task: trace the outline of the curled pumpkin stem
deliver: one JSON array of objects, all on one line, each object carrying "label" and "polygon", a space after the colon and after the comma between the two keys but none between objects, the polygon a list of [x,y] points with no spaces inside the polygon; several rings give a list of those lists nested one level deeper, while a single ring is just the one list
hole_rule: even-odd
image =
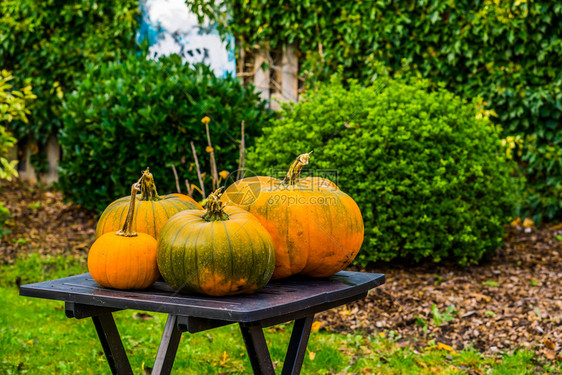
[{"label": "curled pumpkin stem", "polygon": [[147,200],[159,200],[161,199],[158,195],[153,176],[149,171],[149,168],[147,167],[140,179],[141,183],[140,185],[141,197],[140,199],[144,201]]},{"label": "curled pumpkin stem", "polygon": [[310,155],[313,151],[313,150],[308,153],[303,154],[299,155],[291,165],[288,172],[283,181],[284,184],[294,185],[299,181],[301,171],[303,166],[307,165],[309,163]]},{"label": "curled pumpkin stem", "polygon": [[135,205],[135,200],[137,192],[141,190],[142,182],[145,176],[144,173],[137,182],[131,186],[131,196],[127,216],[122,229],[116,232],[116,236],[117,235],[128,237],[132,237],[137,236],[137,233],[131,229],[134,215]]},{"label": "curled pumpkin stem", "polygon": [[207,197],[207,211],[203,214],[202,218],[207,221],[224,221],[229,219],[228,214],[224,213],[224,208],[226,204],[220,200],[222,193],[222,187],[221,187]]}]

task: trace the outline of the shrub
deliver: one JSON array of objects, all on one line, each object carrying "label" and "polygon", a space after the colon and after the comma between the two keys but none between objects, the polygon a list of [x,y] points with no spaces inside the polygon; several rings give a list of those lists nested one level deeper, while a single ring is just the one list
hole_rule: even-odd
[{"label": "shrub", "polygon": [[470,105],[442,88],[431,90],[425,80],[413,80],[412,84],[381,78],[376,85],[363,88],[353,79],[347,89],[334,78],[329,84],[307,93],[305,100],[292,107],[286,106],[282,117],[265,129],[248,156],[247,167],[263,175],[271,169],[286,168],[295,156],[313,149],[310,168],[337,171],[339,187],[356,200],[360,207],[365,221],[365,242],[358,258],[364,265],[367,261],[388,260],[398,257],[419,261],[428,258],[436,261],[450,257],[462,265],[476,262],[502,244],[503,225],[508,222],[512,210],[517,182],[509,174],[514,170],[498,135],[500,130],[479,113],[474,105]]},{"label": "shrub", "polygon": [[49,135],[56,134],[61,125],[63,96],[75,90],[75,79],[81,79],[87,62],[96,62],[109,61],[119,56],[124,51],[135,49],[135,33],[137,28],[139,12],[137,0],[111,0],[103,1],[81,0],[66,1],[50,0],[3,0],[1,4],[2,13],[0,17],[0,66],[14,72],[17,86],[24,86],[24,77],[30,77],[34,92],[39,98],[30,109],[30,124],[16,120],[10,125],[10,129],[19,140],[29,136],[38,141],[39,145],[46,143]]},{"label": "shrub", "polygon": [[251,142],[271,115],[252,87],[245,88],[234,78],[219,79],[204,65],[194,69],[182,64],[177,54],[154,62],[133,54],[125,59],[101,65],[89,65],[85,79],[79,83],[76,91],[66,97],[64,105],[63,126],[60,138],[63,154],[60,172],[60,185],[68,197],[86,207],[100,211],[117,197],[128,195],[131,183],[137,179],[146,166],[150,166],[161,194],[177,191],[171,165],[176,165],[182,188],[186,177],[192,184],[197,182],[190,141],[195,143],[202,172],[209,171],[209,160],[205,128],[201,121],[206,115],[211,118],[210,131],[219,170],[235,170],[238,164],[241,121],[245,121],[246,145]]}]

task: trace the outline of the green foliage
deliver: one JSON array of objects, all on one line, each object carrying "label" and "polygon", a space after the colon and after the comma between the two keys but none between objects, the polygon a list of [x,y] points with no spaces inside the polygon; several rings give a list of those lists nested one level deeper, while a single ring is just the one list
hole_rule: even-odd
[{"label": "green foliage", "polygon": [[31,122],[15,121],[9,126],[18,139],[29,136],[44,144],[50,134],[56,134],[61,125],[62,109],[62,100],[65,94],[75,89],[75,79],[83,77],[85,67],[88,62],[98,63],[115,59],[122,51],[136,48],[134,38],[137,26],[138,8],[138,0],[110,0],[106,1],[76,0],[68,2],[53,0],[2,0],[0,20],[0,66],[14,72],[18,86],[26,86],[24,77],[31,77],[30,82],[38,99],[30,111]]},{"label": "green foliage", "polygon": [[[67,96],[64,105],[64,127],[59,138],[64,154],[60,172],[60,184],[67,196],[86,207],[100,211],[116,198],[129,194],[130,186],[148,165],[155,177],[160,195],[177,191],[171,165],[177,168],[181,188],[185,188],[184,179],[198,185],[190,142],[194,142],[202,172],[210,171],[205,127],[201,120],[206,116],[212,118],[209,127],[219,170],[234,171],[238,165],[241,121],[245,121],[246,145],[251,144],[251,140],[260,133],[260,128],[272,116],[252,88],[244,88],[236,78],[217,79],[207,67],[199,66],[195,69],[183,64],[177,55],[154,61],[132,54],[123,60],[88,67],[86,78],[78,84],[77,91]],[[207,192],[211,191],[207,172]]]},{"label": "green foliage", "polygon": [[455,320],[455,316],[458,312],[452,304],[448,306],[446,310],[442,312],[440,312],[436,304],[432,304],[431,311],[432,317],[432,321],[434,326],[438,327],[445,323]]},{"label": "green foliage", "polygon": [[498,128],[490,123],[478,110],[442,88],[430,91],[426,80],[413,80],[411,85],[381,77],[375,85],[363,88],[354,80],[349,81],[350,87],[346,88],[334,77],[330,84],[308,92],[305,99],[292,107],[285,107],[282,118],[263,130],[264,134],[248,154],[247,167],[261,175],[272,169],[285,169],[296,156],[313,149],[310,167],[316,170],[337,170],[338,186],[357,201],[365,222],[365,242],[358,258],[361,263],[402,257],[417,261],[427,258],[437,261],[450,257],[462,265],[476,262],[502,244],[503,225],[509,222],[518,185],[517,179],[509,177],[514,167],[500,141]]},{"label": "green foliage", "polygon": [[[363,82],[373,82],[379,61],[394,71],[402,70],[403,62],[434,82],[445,82],[448,89],[466,98],[482,97],[490,110],[494,110],[497,115],[494,120],[502,125],[507,135],[533,135],[532,141],[524,146],[521,166],[528,177],[529,182],[522,214],[534,216],[534,220],[562,218],[562,73],[562,3],[543,0],[534,1],[450,0],[340,2],[337,7],[323,0],[286,0],[281,4],[259,0],[226,0],[230,15],[219,20],[224,30],[232,33],[247,48],[262,44],[279,49],[283,44],[294,42],[300,52],[301,72],[309,81],[322,81],[335,72],[338,66],[343,66],[345,76],[359,79]],[[218,0],[189,0],[194,9],[215,17]]]},{"label": "green foliage", "polygon": [[5,126],[13,121],[17,121],[28,122],[27,116],[30,112],[28,107],[29,101],[37,97],[31,91],[31,86],[28,84],[29,80],[25,81],[26,86],[19,90],[12,90],[12,85],[8,82],[14,79],[11,73],[3,69],[0,73],[0,179],[4,179],[11,180],[12,177],[17,176],[16,164],[18,160],[10,161],[6,160],[9,149],[15,145],[16,139],[7,131]]},{"label": "green foliage", "polygon": [[5,206],[3,202],[0,202],[0,239],[5,235],[11,232],[9,231],[11,230],[3,228],[6,221],[12,218],[12,216],[9,210]]}]

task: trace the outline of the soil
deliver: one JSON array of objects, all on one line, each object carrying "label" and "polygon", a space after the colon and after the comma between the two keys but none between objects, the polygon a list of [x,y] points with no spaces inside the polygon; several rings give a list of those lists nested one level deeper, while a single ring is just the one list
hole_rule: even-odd
[{"label": "soil", "polygon": [[[316,320],[320,322],[322,329],[338,332],[362,332],[366,334],[393,335],[400,344],[421,350],[429,345],[446,344],[456,351],[471,346],[484,353],[499,353],[523,347],[531,349],[548,359],[562,361],[562,224],[550,224],[537,228],[527,224],[514,223],[506,228],[505,247],[500,249],[492,259],[480,265],[463,268],[451,264],[407,266],[395,263],[374,265],[365,269],[349,268],[358,271],[378,272],[386,274],[386,284],[371,291],[366,299],[317,315]],[[85,258],[95,236],[96,215],[76,205],[64,201],[63,195],[55,189],[15,182],[3,182],[0,191],[0,199],[13,215],[5,224],[4,229],[11,231],[0,238],[0,254],[2,263],[13,263],[17,257],[33,252],[44,254],[65,254]]]}]

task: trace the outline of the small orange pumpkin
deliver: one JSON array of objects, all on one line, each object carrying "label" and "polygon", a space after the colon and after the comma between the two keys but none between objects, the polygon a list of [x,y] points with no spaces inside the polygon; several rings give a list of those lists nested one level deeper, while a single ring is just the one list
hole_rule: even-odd
[{"label": "small orange pumpkin", "polygon": [[267,231],[253,215],[237,207],[224,207],[224,203],[220,201],[220,189],[208,196],[207,211],[187,210],[174,215],[163,227],[158,241],[157,260],[160,271],[164,279],[172,288],[185,293],[202,293],[214,296],[219,296],[243,293],[252,293],[266,285],[272,276],[275,264],[275,252],[272,238]]},{"label": "small orange pumpkin", "polygon": [[[203,210],[202,206],[187,195],[179,194],[174,194],[159,196],[156,189],[153,176],[147,167],[141,179],[141,197],[136,201],[135,214],[132,224],[138,232],[146,233],[157,239],[161,228],[167,220],[178,212],[189,209],[198,209]],[[130,197],[123,197],[110,204],[103,212],[98,222],[96,230],[96,237],[99,237],[105,233],[109,232],[116,231],[123,226],[125,219]]]},{"label": "small orange pumpkin", "polygon": [[361,247],[364,235],[364,224],[359,208],[353,199],[343,192],[332,182],[324,178],[310,177],[300,179],[300,173],[303,166],[309,163],[310,153],[299,155],[292,164],[284,180],[260,176],[243,179],[228,187],[222,198],[254,214],[272,236],[276,251],[276,266],[273,278],[282,278],[301,273],[316,277],[329,276],[345,268],[354,259]]},{"label": "small orange pumpkin", "polygon": [[95,241],[89,252],[88,259],[88,269],[93,279],[102,286],[119,289],[143,289],[153,284],[160,276],[157,265],[156,256],[157,240],[150,235],[131,231],[132,220],[134,216],[136,191],[140,189],[138,182],[132,186],[128,212],[122,229],[116,232],[105,233]]}]

